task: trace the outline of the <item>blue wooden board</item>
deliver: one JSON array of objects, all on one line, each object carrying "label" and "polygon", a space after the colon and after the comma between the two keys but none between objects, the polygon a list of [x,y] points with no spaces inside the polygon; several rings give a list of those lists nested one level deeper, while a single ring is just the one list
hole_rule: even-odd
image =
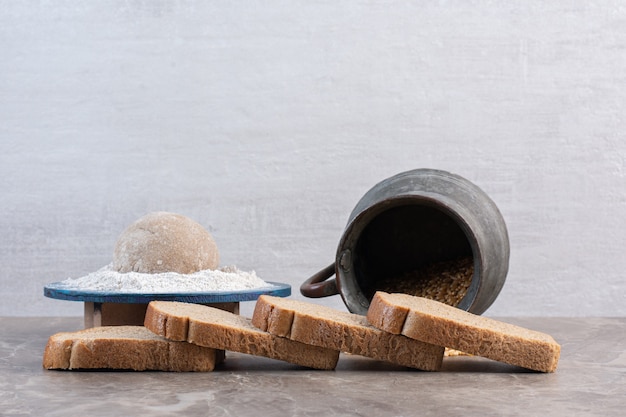
[{"label": "blue wooden board", "polygon": [[271,295],[281,297],[287,297],[291,295],[291,285],[282,283],[268,282],[271,286],[249,290],[216,292],[163,293],[149,293],[115,292],[69,289],[59,281],[44,286],[44,296],[51,298],[63,300],[102,303],[126,303],[141,304],[153,301],[174,301],[194,303],[221,303],[247,301],[253,301],[262,295]]}]

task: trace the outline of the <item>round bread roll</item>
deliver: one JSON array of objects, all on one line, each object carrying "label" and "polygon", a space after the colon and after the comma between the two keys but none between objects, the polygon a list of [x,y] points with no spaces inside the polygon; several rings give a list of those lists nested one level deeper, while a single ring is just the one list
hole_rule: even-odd
[{"label": "round bread roll", "polygon": [[219,262],[219,255],[216,243],[210,233],[198,223],[182,215],[165,212],[153,212],[142,217],[129,226],[118,239],[114,249],[113,268],[122,273],[130,272],[153,273],[173,272],[187,274],[207,269],[216,269]]}]

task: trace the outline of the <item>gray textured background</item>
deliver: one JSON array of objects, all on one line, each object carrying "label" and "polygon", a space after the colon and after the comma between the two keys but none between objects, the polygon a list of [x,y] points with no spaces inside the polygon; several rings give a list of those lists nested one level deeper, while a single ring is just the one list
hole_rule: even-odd
[{"label": "gray textured background", "polygon": [[[0,315],[80,315],[81,304],[43,298],[43,284],[86,274],[110,262],[116,238],[128,224],[151,210],[169,210],[189,216],[214,233],[223,263],[255,270],[264,279],[291,283],[297,298],[301,281],[331,262],[348,215],[359,198],[378,181],[405,170],[422,167],[445,169],[460,174],[483,188],[499,206],[509,227],[511,246],[510,272],[503,291],[487,315],[625,316],[626,217],[626,7],[623,1],[512,1],[389,2],[279,1],[212,2],[192,1],[106,1],[97,2],[49,1],[0,2]],[[338,296],[322,302],[343,307]]]}]

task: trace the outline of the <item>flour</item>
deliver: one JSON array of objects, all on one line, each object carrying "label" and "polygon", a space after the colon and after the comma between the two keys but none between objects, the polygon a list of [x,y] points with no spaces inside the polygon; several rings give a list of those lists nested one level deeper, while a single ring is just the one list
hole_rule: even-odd
[{"label": "flour", "polygon": [[183,293],[206,292],[228,292],[272,287],[272,285],[259,278],[254,271],[248,272],[242,271],[235,267],[226,267],[215,270],[209,269],[190,274],[181,274],[173,272],[159,273],[152,274],[135,272],[121,273],[112,269],[111,265],[107,265],[99,270],[82,277],[74,279],[70,278],[60,282],[65,289],[70,289],[108,292],[131,293]]}]

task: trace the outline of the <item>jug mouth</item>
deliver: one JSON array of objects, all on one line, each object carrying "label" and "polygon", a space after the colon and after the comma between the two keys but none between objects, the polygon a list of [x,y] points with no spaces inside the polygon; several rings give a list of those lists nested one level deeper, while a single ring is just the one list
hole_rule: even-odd
[{"label": "jug mouth", "polygon": [[413,274],[434,264],[443,265],[465,259],[472,267],[465,277],[466,286],[455,307],[468,311],[475,300],[480,285],[481,269],[479,246],[470,226],[463,219],[462,208],[456,207],[453,201],[447,201],[440,196],[412,195],[384,199],[359,213],[350,221],[338,246],[337,258],[338,289],[349,310],[362,314],[366,313],[371,299],[377,290],[389,292],[384,284],[399,277],[417,276]]}]

